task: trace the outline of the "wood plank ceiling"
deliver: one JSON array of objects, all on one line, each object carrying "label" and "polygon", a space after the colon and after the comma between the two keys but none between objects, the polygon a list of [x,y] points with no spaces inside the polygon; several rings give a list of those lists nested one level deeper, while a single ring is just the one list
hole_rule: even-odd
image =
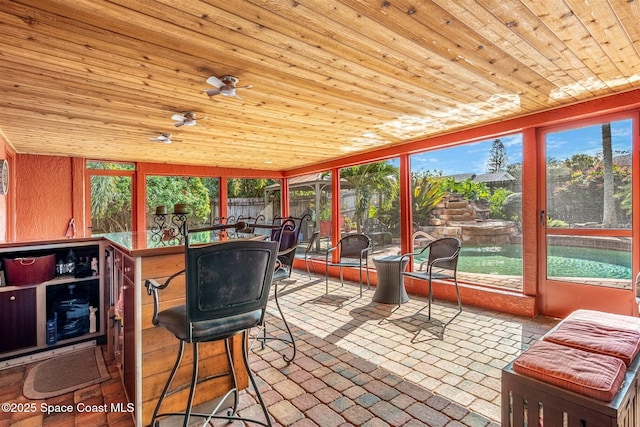
[{"label": "wood plank ceiling", "polygon": [[[627,91],[640,86],[640,0],[372,0],[108,0],[15,0],[0,3],[0,130],[18,153],[75,156],[122,161],[142,161],[273,170],[289,170],[361,152],[545,110],[591,98]],[[236,89],[241,98],[205,94],[208,76],[237,76],[238,86],[253,85],[251,89]],[[195,112],[197,125],[174,127],[172,116],[182,112]],[[172,133],[171,145],[149,140],[163,133]]]}]

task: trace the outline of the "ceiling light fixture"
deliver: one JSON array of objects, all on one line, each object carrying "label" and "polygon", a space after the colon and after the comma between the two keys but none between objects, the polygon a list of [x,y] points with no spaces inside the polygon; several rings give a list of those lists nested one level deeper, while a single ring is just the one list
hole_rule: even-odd
[{"label": "ceiling light fixture", "polygon": [[172,140],[171,141],[172,135],[171,133],[161,133],[158,137],[150,138],[149,139],[150,141],[154,141],[161,142],[167,144],[171,144]]},{"label": "ceiling light fixture", "polygon": [[179,127],[184,125],[187,126],[196,126],[196,113],[187,111],[189,112],[184,112],[180,114],[176,114],[172,116],[172,120],[174,120],[174,126]]},{"label": "ceiling light fixture", "polygon": [[218,94],[229,97],[238,97],[236,93],[236,89],[248,89],[252,87],[251,85],[244,86],[238,87],[237,84],[240,80],[238,78],[230,75],[226,75],[219,78],[212,76],[207,79],[206,82],[215,87],[209,88],[204,91],[207,95],[211,97]]},{"label": "ceiling light fixture", "polygon": [[231,97],[236,95],[236,86],[238,82],[238,78],[231,76],[224,76],[220,79],[226,85],[220,89],[220,94]]}]

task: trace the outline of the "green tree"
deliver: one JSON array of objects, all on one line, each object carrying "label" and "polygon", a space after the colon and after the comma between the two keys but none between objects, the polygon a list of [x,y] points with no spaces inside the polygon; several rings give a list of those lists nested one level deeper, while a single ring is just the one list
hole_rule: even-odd
[{"label": "green tree", "polygon": [[497,188],[493,190],[493,191],[489,199],[490,214],[491,218],[498,219],[513,219],[511,218],[507,218],[507,214],[505,212],[504,205],[505,201],[509,195],[514,193],[504,188]]},{"label": "green tree", "polygon": [[572,172],[583,171],[590,169],[594,167],[599,163],[599,159],[597,157],[586,154],[575,154],[570,158],[565,160],[564,164],[569,168]]},{"label": "green tree", "polygon": [[508,163],[508,159],[505,147],[500,139],[495,139],[492,144],[487,162],[487,170],[489,173],[493,173],[501,171],[506,170]]},{"label": "green tree", "polygon": [[[577,222],[591,222],[604,223],[603,214],[604,188],[604,165],[600,163],[594,167],[583,171],[574,171],[568,180],[554,189],[555,200],[554,204],[558,207],[554,213],[555,217],[569,224]],[[626,221],[630,221],[630,215],[629,203],[631,195],[630,187],[631,177],[631,168],[614,165],[612,170],[614,182],[614,188],[618,188],[618,192],[614,194],[611,202],[612,208],[616,209],[616,217],[622,218]]]},{"label": "green tree", "polygon": [[93,175],[91,178],[91,207],[92,229],[92,233],[102,233],[130,231],[132,206],[131,194],[131,178],[123,176],[111,176]]},{"label": "green tree", "polygon": [[271,180],[256,178],[230,178],[227,183],[228,191],[228,198],[243,198],[264,197],[264,193],[265,187],[274,182]]},{"label": "green tree", "polygon": [[630,219],[632,212],[632,185],[631,174],[629,171],[629,175],[623,182],[619,187],[619,191],[613,196],[619,201],[621,209],[622,209]]},{"label": "green tree", "polygon": [[[131,178],[127,176],[116,176],[90,175],[91,202],[92,233],[104,233],[130,231],[132,219],[132,197]],[[89,170],[105,170],[114,171],[135,169],[134,164],[123,163],[92,161],[88,161],[85,166]]]},{"label": "green tree", "polygon": [[189,209],[189,225],[191,226],[203,224],[208,222],[211,210],[209,191],[199,177],[153,176],[149,176],[147,179],[147,206],[151,209],[156,206],[161,205],[168,206],[170,210],[174,204],[181,203],[186,204]]}]

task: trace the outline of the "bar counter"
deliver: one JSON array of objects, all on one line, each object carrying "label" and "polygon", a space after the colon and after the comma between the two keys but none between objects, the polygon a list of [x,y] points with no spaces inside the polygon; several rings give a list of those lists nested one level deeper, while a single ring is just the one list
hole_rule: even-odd
[{"label": "bar counter", "polygon": [[[124,351],[122,377],[129,400],[135,403],[135,417],[136,427],[149,425],[157,400],[168,377],[178,351],[179,340],[164,329],[156,327],[151,323],[153,312],[153,298],[148,295],[144,286],[146,280],[151,277],[161,283],[171,275],[184,268],[184,245],[179,239],[161,240],[151,233],[140,232],[136,233],[112,233],[101,236],[110,242],[109,247],[113,248],[115,289],[117,293],[121,293],[122,311]],[[208,376],[228,370],[223,341],[212,343],[200,343],[200,376]],[[173,280],[170,286],[159,293],[160,309],[185,304],[185,282],[182,276]],[[195,405],[225,394],[231,386],[231,379],[227,376],[207,382],[196,393]],[[247,388],[248,377],[242,361],[241,336],[232,337],[232,352],[237,375],[239,388]],[[192,362],[192,347],[188,345],[173,384],[189,384]],[[164,399],[163,410],[183,411],[186,405],[188,389]],[[202,237],[202,243],[220,240],[215,236],[207,235]]]}]

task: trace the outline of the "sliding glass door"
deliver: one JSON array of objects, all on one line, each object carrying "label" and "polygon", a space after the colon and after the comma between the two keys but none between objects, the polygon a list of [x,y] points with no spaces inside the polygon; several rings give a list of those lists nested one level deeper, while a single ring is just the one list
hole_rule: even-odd
[{"label": "sliding glass door", "polygon": [[633,218],[632,165],[633,121],[629,118],[595,123],[580,127],[547,130],[541,134],[544,145],[544,171],[543,196],[541,201],[540,222],[542,233],[540,257],[541,297],[543,314],[563,316],[574,308],[589,308],[628,313],[632,299],[632,224]]}]

